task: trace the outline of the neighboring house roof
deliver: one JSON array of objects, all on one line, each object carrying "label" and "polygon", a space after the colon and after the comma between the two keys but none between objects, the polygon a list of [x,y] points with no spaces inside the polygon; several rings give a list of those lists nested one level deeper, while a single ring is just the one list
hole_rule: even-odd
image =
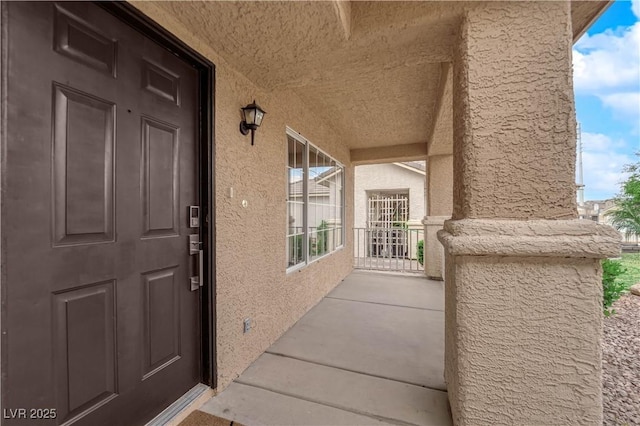
[{"label": "neighboring house roof", "polygon": [[425,175],[426,171],[426,165],[424,161],[414,161],[410,162],[396,162],[391,164],[407,169],[422,175]]},{"label": "neighboring house roof", "polygon": [[[332,167],[318,175],[309,179],[308,189],[310,196],[325,196],[330,194],[330,190],[329,179],[337,174],[342,172],[342,168],[338,168]],[[303,193],[303,181],[301,180],[290,183],[290,189],[289,193],[293,196],[301,196]]]},{"label": "neighboring house roof", "polygon": [[[313,179],[309,179],[308,184],[309,195],[314,196],[329,195],[330,191],[329,187],[317,182]],[[303,193],[303,181],[299,180],[290,184],[290,189],[289,194],[292,196],[301,196]]]}]

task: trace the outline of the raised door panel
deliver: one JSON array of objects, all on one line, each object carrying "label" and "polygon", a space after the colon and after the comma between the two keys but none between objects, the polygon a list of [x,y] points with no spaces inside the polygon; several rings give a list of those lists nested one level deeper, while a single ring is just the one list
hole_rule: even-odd
[{"label": "raised door panel", "polygon": [[142,117],[142,189],[143,237],[147,238],[178,235],[179,231],[179,128],[166,123],[147,117]]},{"label": "raised door panel", "polygon": [[53,332],[55,373],[58,402],[58,415],[61,421],[86,414],[117,396],[115,328],[116,316],[114,302],[115,280],[87,285],[78,288],[53,294],[54,327]]},{"label": "raised door panel", "polygon": [[53,244],[58,245],[109,242],[114,240],[114,167],[115,104],[71,88],[55,83],[53,87],[54,92],[53,131],[53,185],[54,227]]},{"label": "raised door panel", "polygon": [[180,79],[178,75],[171,71],[147,60],[143,60],[142,77],[143,75],[142,87],[147,90],[157,95],[178,105],[180,104],[179,98],[180,92]]},{"label": "raised door panel", "polygon": [[177,266],[147,273],[142,275],[144,328],[144,344],[143,380],[149,377],[180,358],[180,330],[179,299],[180,295],[178,289],[179,280],[177,276]]},{"label": "raised door panel", "polygon": [[57,52],[74,60],[115,77],[116,73],[117,41],[106,36],[85,21],[67,11],[59,5],[55,5],[55,13],[54,48]]}]

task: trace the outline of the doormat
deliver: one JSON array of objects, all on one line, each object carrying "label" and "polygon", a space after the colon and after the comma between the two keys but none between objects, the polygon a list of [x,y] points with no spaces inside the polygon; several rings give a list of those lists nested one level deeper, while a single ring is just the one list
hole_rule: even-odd
[{"label": "doormat", "polygon": [[240,423],[221,418],[205,412],[199,410],[195,410],[190,414],[181,422],[177,426],[245,426]]}]

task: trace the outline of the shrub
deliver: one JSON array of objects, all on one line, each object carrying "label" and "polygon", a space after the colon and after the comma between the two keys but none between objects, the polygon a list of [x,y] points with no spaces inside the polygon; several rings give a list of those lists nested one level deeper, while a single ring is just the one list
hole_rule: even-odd
[{"label": "shrub", "polygon": [[424,262],[424,242],[423,240],[419,240],[417,244],[417,255],[418,261],[421,266],[423,266]]},{"label": "shrub", "polygon": [[312,245],[310,248],[310,255],[322,255],[328,251],[328,223],[323,219],[317,227],[317,234],[315,246]]},{"label": "shrub", "polygon": [[603,293],[603,307],[605,316],[609,316],[615,314],[615,310],[610,309],[613,303],[620,298],[621,294],[625,292],[626,288],[625,283],[618,281],[618,277],[626,272],[626,269],[622,266],[620,262],[608,259],[604,259],[602,262],[603,275],[602,273]]},{"label": "shrub", "polygon": [[303,235],[296,235],[293,240],[293,244],[289,248],[290,251],[289,256],[289,266],[297,265],[299,263],[304,259],[303,244]]}]

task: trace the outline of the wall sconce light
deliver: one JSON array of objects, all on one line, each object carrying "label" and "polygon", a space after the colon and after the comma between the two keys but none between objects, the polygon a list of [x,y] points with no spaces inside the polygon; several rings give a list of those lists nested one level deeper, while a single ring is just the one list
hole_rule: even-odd
[{"label": "wall sconce light", "polygon": [[243,120],[240,124],[240,131],[243,135],[247,135],[251,130],[251,145],[254,146],[254,133],[261,124],[263,118],[266,113],[261,107],[256,104],[254,99],[252,103],[242,108]]}]

